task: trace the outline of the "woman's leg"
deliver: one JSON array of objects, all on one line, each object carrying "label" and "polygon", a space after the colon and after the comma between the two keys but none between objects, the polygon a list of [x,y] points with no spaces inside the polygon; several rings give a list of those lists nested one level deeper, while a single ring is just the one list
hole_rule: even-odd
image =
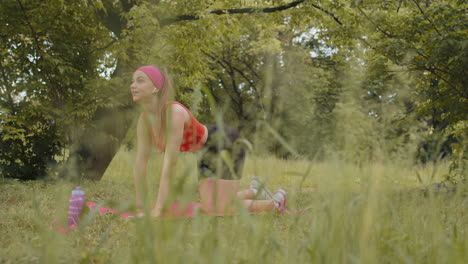
[{"label": "woman's leg", "polygon": [[276,208],[275,204],[273,200],[242,200],[242,203],[244,208],[249,210],[249,212],[259,213],[276,210]]},{"label": "woman's leg", "polygon": [[[238,203],[241,202],[243,207],[253,212],[261,212],[273,210],[275,207],[274,201],[270,200],[254,201],[255,196],[255,192],[251,189],[239,191],[240,179],[242,176],[243,167],[245,160],[245,147],[238,141],[240,134],[234,129],[227,127],[208,126],[208,139],[206,143],[204,152],[200,160],[200,174],[201,178],[199,188],[200,201],[204,210],[211,213],[221,213],[226,214],[238,212]],[[231,159],[231,168],[227,165],[226,161],[216,162],[223,150],[229,151]],[[222,149],[219,149],[219,145],[222,145]]]},{"label": "woman's leg", "polygon": [[243,200],[254,200],[255,196],[255,194],[253,190],[249,189],[245,190],[239,191],[237,193],[237,198]]},{"label": "woman's leg", "polygon": [[241,202],[243,208],[247,209],[251,212],[259,213],[269,211],[275,210],[275,202],[272,200],[262,200],[242,199],[241,196],[247,196],[251,197],[254,193],[250,190],[246,190],[238,192],[240,181],[236,180],[225,180],[213,178],[207,178],[200,181],[199,189],[200,199],[202,205],[202,209],[209,213],[231,214],[238,213],[239,209],[238,203]]},{"label": "woman's leg", "polygon": [[214,178],[205,178],[200,181],[199,186],[199,191],[200,201],[202,205],[202,209],[210,213],[233,213],[235,205],[235,200],[237,197],[237,193],[239,188],[240,182],[239,180],[225,180]]}]

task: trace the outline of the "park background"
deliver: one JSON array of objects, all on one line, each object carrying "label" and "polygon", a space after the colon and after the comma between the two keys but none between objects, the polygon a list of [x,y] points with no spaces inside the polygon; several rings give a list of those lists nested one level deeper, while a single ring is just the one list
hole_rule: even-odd
[{"label": "park background", "polygon": [[[286,261],[332,263],[462,263],[467,261],[466,173],[467,119],[467,41],[466,4],[462,1],[356,1],[237,1],[49,0],[3,0],[0,9],[0,199],[0,262],[11,263],[115,262],[160,263],[187,262],[282,263]],[[247,188],[251,176],[258,175],[273,189],[282,187],[290,191],[290,209],[312,208],[304,214],[290,216],[242,214],[234,217],[204,217],[175,221],[153,221],[149,219],[123,221],[115,217],[87,214],[76,232],[63,235],[50,228],[50,221],[65,218],[69,192],[78,184],[85,189],[87,199],[130,210],[133,198],[132,168],[135,142],[135,121],[141,109],[132,103],[129,89],[132,71],[146,63],[167,68],[175,82],[176,100],[185,104],[202,123],[225,123],[239,128],[249,153],[241,185]],[[184,154],[178,170],[176,192],[187,200],[196,200],[196,155]],[[149,199],[154,196],[158,180],[161,155],[155,151],[149,172]]]}]

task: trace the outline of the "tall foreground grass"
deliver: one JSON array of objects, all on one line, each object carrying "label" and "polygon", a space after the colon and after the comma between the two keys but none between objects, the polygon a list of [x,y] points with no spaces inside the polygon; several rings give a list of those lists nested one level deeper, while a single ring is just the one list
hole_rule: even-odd
[{"label": "tall foreground grass", "polygon": [[[71,233],[61,234],[50,228],[51,221],[56,218],[60,223],[66,216],[68,195],[75,184],[67,182],[19,182],[3,181],[0,187],[0,263],[363,263],[468,263],[468,257],[468,199],[462,192],[447,194],[422,193],[415,188],[421,179],[426,184],[441,180],[448,167],[444,164],[421,167],[400,167],[395,165],[375,163],[357,167],[338,161],[314,163],[299,160],[288,161],[267,157],[249,157],[246,165],[242,186],[247,187],[251,176],[255,174],[264,179],[272,189],[281,187],[289,190],[291,210],[311,207],[308,211],[301,214],[281,216],[272,213],[261,215],[251,215],[244,213],[234,216],[219,217],[207,216],[176,220],[153,220],[148,218],[124,220],[112,215],[96,215],[86,212],[79,227]],[[118,208],[128,209],[134,195],[131,174],[131,164],[133,153],[121,150],[101,182],[79,182],[85,191],[88,200],[106,203]],[[196,174],[186,178],[183,191],[187,200],[196,200]],[[158,170],[150,167],[149,184],[150,200],[154,201]],[[192,156],[184,155],[182,164],[190,164],[193,160]],[[181,178],[191,170],[182,167],[178,171]],[[152,166],[157,167],[161,160],[155,159]]]}]

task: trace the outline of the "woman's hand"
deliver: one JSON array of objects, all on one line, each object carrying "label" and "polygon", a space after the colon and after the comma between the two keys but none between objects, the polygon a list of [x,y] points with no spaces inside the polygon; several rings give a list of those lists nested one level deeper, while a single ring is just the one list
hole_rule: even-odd
[{"label": "woman's hand", "polygon": [[[158,218],[160,217],[162,213],[162,209],[160,207],[159,209],[154,207],[155,208],[152,208],[150,212],[150,216],[153,218]],[[141,218],[145,216],[145,214],[143,210],[139,209],[136,213],[136,217],[137,217]]]}]

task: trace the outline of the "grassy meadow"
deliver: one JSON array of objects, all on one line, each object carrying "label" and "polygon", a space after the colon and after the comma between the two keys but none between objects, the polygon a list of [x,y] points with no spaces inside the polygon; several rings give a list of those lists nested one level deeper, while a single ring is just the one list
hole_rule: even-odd
[{"label": "grassy meadow", "polygon": [[[448,165],[407,166],[390,163],[373,163],[361,166],[350,165],[338,160],[315,162],[300,160],[281,160],[271,157],[248,157],[241,186],[248,187],[251,176],[256,175],[265,180],[271,189],[284,188],[289,192],[289,206],[292,210],[310,207],[307,212],[283,217],[273,213],[261,215],[242,214],[222,217],[206,216],[175,220],[154,220],[147,218],[124,220],[112,215],[96,215],[86,211],[77,230],[63,235],[49,226],[55,218],[59,222],[65,222],[70,191],[78,184],[85,190],[87,199],[123,209],[130,209],[134,194],[131,174],[133,153],[121,150],[100,182],[35,181],[23,182],[2,179],[0,183],[0,263],[468,263],[468,198],[463,192],[441,193],[422,192],[415,187],[441,181],[448,170]],[[197,183],[193,168],[195,160],[191,154],[183,154],[178,169],[178,182],[185,183],[176,187],[183,194],[181,199],[197,200]],[[157,157],[152,160],[148,177],[149,199],[154,202],[161,159]]]}]

